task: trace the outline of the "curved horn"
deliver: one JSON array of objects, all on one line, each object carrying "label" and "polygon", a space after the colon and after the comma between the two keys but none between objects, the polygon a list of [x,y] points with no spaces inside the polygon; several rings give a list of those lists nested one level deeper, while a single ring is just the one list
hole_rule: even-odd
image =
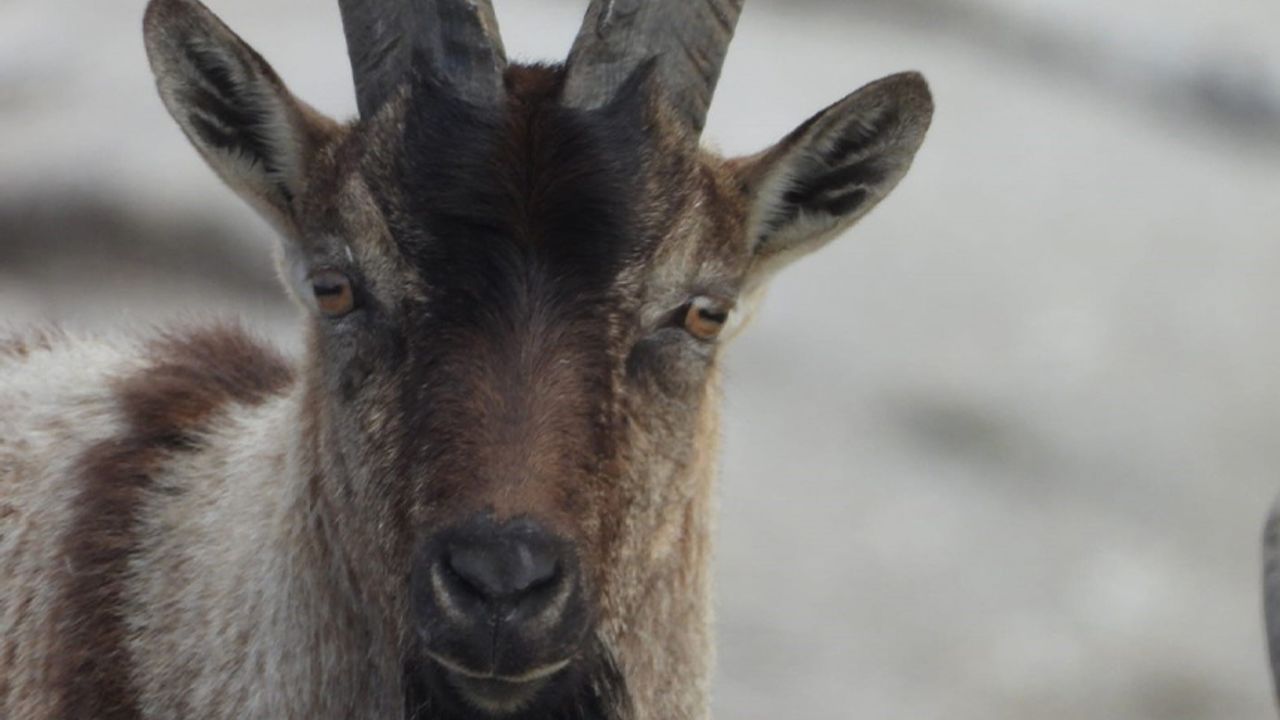
[{"label": "curved horn", "polygon": [[631,74],[647,60],[656,57],[659,86],[696,135],[702,130],[727,51],[745,0],[592,0],[582,27],[569,58],[564,101],[571,106],[586,108],[600,107],[609,101]]},{"label": "curved horn", "polygon": [[413,62],[418,55],[430,63],[433,71],[468,100],[478,103],[494,102],[500,95],[507,62],[491,0],[339,0],[353,73],[360,116],[371,117],[406,78]]}]

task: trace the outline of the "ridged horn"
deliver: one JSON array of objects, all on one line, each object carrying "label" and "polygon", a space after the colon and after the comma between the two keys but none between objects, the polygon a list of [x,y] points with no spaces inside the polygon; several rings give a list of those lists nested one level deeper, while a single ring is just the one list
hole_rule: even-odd
[{"label": "ridged horn", "polygon": [[495,102],[501,95],[507,61],[491,0],[339,0],[340,7],[355,84],[358,108],[362,117],[371,117],[405,80],[416,57],[428,61],[434,73],[467,100],[479,104]]},{"label": "ridged horn", "polygon": [[702,131],[724,60],[745,0],[592,0],[582,27],[569,57],[564,97],[566,104],[586,109],[596,108],[608,103],[637,68],[650,59],[656,59],[659,89],[696,135]]}]

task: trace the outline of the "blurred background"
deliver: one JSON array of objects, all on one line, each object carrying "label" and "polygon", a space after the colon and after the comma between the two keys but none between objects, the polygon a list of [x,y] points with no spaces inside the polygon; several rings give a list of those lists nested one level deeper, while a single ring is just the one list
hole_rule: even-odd
[{"label": "blurred background", "polygon": [[[752,152],[779,138],[813,112],[878,76],[914,67],[931,79],[939,105],[934,127],[912,173],[892,198],[847,237],[781,276],[756,326],[728,352],[726,447],[718,566],[719,664],[715,716],[738,720],[806,718],[1229,720],[1272,717],[1258,598],[1260,524],[1280,477],[1280,2],[1262,0],[749,0],[706,136],[727,154]],[[142,0],[0,0],[0,315],[7,323],[50,318],[78,328],[137,326],[176,316],[239,313],[286,346],[293,342],[293,313],[273,281],[269,230],[204,168],[156,99],[141,45]],[[210,0],[212,8],[268,58],[297,94],[332,116],[355,114],[336,3],[320,0]],[[586,0],[496,0],[508,48],[516,58],[562,59],[575,34]]]}]

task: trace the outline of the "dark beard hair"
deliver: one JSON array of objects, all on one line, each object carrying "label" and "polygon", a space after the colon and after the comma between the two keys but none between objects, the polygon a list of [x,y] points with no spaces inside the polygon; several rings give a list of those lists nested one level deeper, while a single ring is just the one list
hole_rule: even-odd
[{"label": "dark beard hair", "polygon": [[[598,647],[586,654],[549,683],[530,706],[514,713],[500,716],[500,720],[629,720],[633,715],[624,679],[610,653]],[[415,658],[404,664],[405,720],[481,720],[489,716],[465,701],[446,679],[442,670],[422,653],[415,653]]]}]

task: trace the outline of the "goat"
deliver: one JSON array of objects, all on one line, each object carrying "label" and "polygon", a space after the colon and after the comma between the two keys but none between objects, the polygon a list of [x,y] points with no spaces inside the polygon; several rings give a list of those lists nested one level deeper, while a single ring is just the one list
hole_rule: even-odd
[{"label": "goat", "polygon": [[289,359],[235,325],[182,328],[147,337],[93,341],[35,329],[0,342],[0,714],[15,720],[51,718],[514,718],[677,720],[707,717],[711,659],[710,574],[720,353],[779,268],[833,240],[885,197],[907,172],[931,121],[933,104],[923,77],[910,72],[880,80],[831,105],[760,155],[727,159],[700,148],[698,138],[744,0],[594,0],[565,65],[508,65],[489,0],[341,0],[360,117],[335,123],[293,96],[266,62],[197,0],[151,0],[144,19],[145,43],[163,103],[209,166],[279,230],[279,275],[304,318],[301,356]]}]

